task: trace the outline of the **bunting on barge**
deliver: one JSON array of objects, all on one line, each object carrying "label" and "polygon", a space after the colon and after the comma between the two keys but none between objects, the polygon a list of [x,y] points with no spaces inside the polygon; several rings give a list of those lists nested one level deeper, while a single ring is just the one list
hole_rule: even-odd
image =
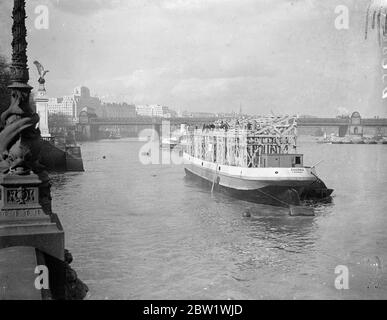
[{"label": "bunting on barge", "polygon": [[188,130],[184,155],[185,168],[186,174],[200,179],[208,183],[212,189],[223,190],[243,199],[254,202],[280,206],[285,205],[299,205],[301,200],[317,200],[329,198],[333,191],[327,188],[323,181],[318,177],[314,167],[307,167],[303,165],[303,155],[297,152],[297,118],[288,116],[282,117],[269,116],[256,119],[236,119],[229,121],[218,121],[210,125],[206,125],[201,129]]}]

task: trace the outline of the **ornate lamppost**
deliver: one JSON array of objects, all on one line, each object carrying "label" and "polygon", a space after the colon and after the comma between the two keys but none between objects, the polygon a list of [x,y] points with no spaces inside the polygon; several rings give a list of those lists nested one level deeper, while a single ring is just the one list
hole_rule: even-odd
[{"label": "ornate lamppost", "polygon": [[34,112],[32,101],[30,98],[32,87],[28,85],[29,77],[27,54],[26,28],[25,23],[26,18],[25,5],[25,0],[14,0],[12,35],[13,35],[12,48],[11,83],[9,87],[11,90],[11,105],[1,116],[1,122],[3,129],[0,135],[0,170],[4,173],[13,173],[16,175],[27,175],[32,171],[38,174],[42,172],[42,168],[38,163],[38,158],[40,150],[40,132],[35,127],[39,120],[38,115]]},{"label": "ornate lamppost", "polygon": [[14,0],[12,33],[13,37],[12,48],[11,83],[9,87],[11,91],[11,105],[0,116],[1,125],[0,132],[0,249],[15,247],[28,247],[36,249],[39,254],[50,269],[50,283],[60,287],[61,298],[76,299],[83,299],[87,291],[87,287],[77,279],[76,274],[69,266],[71,256],[64,250],[64,232],[57,215],[52,212],[49,178],[44,168],[39,162],[41,147],[41,135],[37,125],[39,121],[39,117],[34,108],[34,102],[31,96],[32,87],[28,85],[29,77],[27,54],[25,0]]}]

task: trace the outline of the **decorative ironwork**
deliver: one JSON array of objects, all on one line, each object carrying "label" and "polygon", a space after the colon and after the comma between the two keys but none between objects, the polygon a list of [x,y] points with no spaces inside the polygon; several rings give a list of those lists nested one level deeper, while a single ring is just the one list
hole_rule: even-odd
[{"label": "decorative ironwork", "polygon": [[25,0],[14,0],[14,6],[12,16],[13,20],[12,35],[13,33],[12,50],[13,50],[12,57],[11,75],[11,79],[14,84],[18,83],[22,86],[28,83],[29,79],[29,74],[27,65],[28,61],[27,56],[27,43],[26,38],[27,32],[25,24],[26,17],[25,6]]}]

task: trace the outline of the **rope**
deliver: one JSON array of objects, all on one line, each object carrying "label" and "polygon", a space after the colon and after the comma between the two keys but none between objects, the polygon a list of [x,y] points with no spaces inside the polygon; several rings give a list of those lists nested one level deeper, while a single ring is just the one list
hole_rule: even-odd
[{"label": "rope", "polygon": [[289,209],[290,208],[290,204],[284,201],[283,201],[276,197],[270,194],[264,192],[258,189],[257,190],[257,191],[265,195],[270,197],[279,202],[286,205]]},{"label": "rope", "polygon": [[218,165],[216,162],[216,171],[214,177],[212,187],[211,192],[212,194],[214,190],[215,180],[217,176]]}]

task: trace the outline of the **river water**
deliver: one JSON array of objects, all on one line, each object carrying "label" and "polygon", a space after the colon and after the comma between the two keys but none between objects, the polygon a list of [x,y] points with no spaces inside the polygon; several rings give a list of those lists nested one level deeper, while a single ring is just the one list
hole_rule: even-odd
[{"label": "river water", "polygon": [[[85,172],[52,175],[54,208],[60,217],[66,233],[66,246],[74,256],[73,266],[90,289],[89,299],[340,299],[387,299],[387,202],[385,198],[387,183],[387,145],[322,145],[305,138],[301,141],[299,151],[305,154],[305,166],[324,160],[316,169],[329,188],[335,189],[332,203],[316,206],[316,217],[290,217],[287,210],[243,202],[209,190],[186,178],[182,165],[143,165],[139,160],[139,150],[144,143],[123,139],[82,144]],[[348,268],[348,289],[338,290],[335,286],[335,278],[346,273],[335,273],[335,268],[341,265]],[[243,216],[247,209],[253,215],[249,218]]]}]

